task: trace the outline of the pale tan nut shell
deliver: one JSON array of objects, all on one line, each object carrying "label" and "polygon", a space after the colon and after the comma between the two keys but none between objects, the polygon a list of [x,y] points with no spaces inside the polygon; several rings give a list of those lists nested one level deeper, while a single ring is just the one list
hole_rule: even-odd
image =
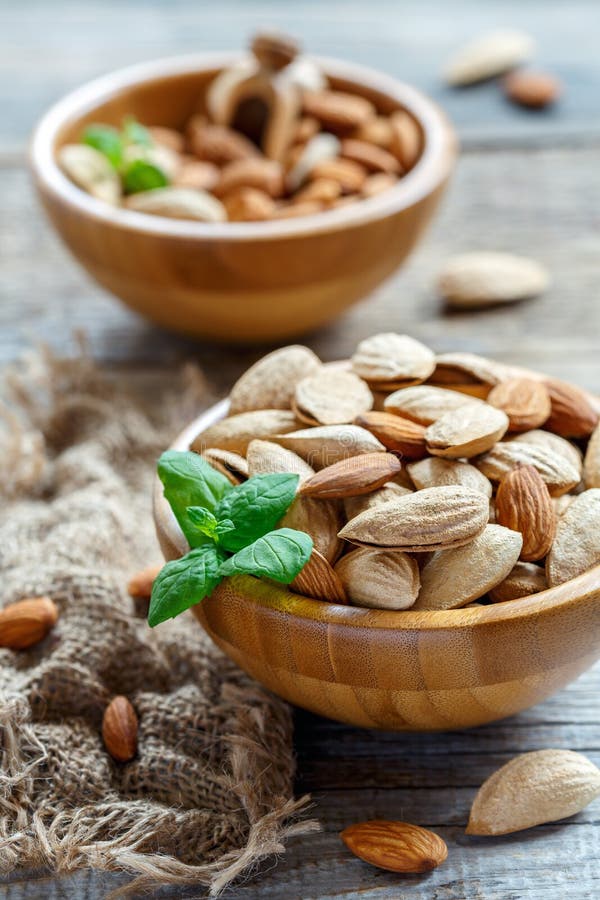
[{"label": "pale tan nut shell", "polygon": [[423,552],[460,546],[468,543],[481,533],[487,524],[489,512],[489,502],[486,496],[466,488],[451,486],[442,486],[428,489],[405,495],[383,506],[365,511],[349,522],[339,533],[340,537],[360,546],[375,546],[415,552]]},{"label": "pale tan nut shell", "polygon": [[481,385],[484,389],[489,388],[481,395],[485,399],[491,387],[505,380],[512,375],[507,366],[476,354],[465,352],[438,354],[435,359],[435,369],[430,379],[433,384],[450,386],[456,391],[459,387]]},{"label": "pale tan nut shell", "polygon": [[350,851],[361,859],[370,864],[389,871],[405,873],[420,873],[432,870],[446,860],[448,851],[445,842],[436,834],[424,828],[403,822],[373,820],[350,826],[343,831],[340,836]]},{"label": "pale tan nut shell", "polygon": [[9,604],[0,610],[0,647],[4,647],[14,650],[23,650],[35,645],[45,638],[58,620],[58,610],[54,602],[49,597],[37,597],[35,598],[25,598],[19,601]]},{"label": "pale tan nut shell", "polygon": [[549,586],[553,587],[576,577],[596,565],[600,564],[600,488],[586,490],[576,497],[558,520],[555,539],[546,561],[546,573]]},{"label": "pale tan nut shell", "polygon": [[400,497],[413,492],[411,488],[398,484],[393,481],[385,483],[382,487],[368,494],[354,497],[348,497],[344,499],[344,509],[348,520],[353,518],[366,510],[375,508],[386,504],[395,500]]},{"label": "pale tan nut shell", "polygon": [[314,469],[320,469],[346,458],[364,453],[379,451],[384,451],[385,447],[369,432],[355,425],[330,425],[304,429],[281,435],[273,435],[270,439],[296,453],[308,462]]},{"label": "pale tan nut shell", "polygon": [[319,120],[325,129],[338,133],[348,133],[359,127],[377,114],[372,102],[355,94],[337,91],[323,90],[323,91],[306,91],[303,96],[303,113]]},{"label": "pale tan nut shell", "polygon": [[132,598],[137,599],[149,600],[151,595],[153,585],[156,578],[164,566],[160,564],[147,567],[135,573],[129,581],[127,587],[127,592]]},{"label": "pale tan nut shell", "polygon": [[300,52],[300,46],[296,40],[288,35],[275,30],[262,30],[252,37],[251,46],[251,51],[263,66],[276,71],[285,68],[295,59]]},{"label": "pale tan nut shell", "polygon": [[553,542],[557,525],[556,513],[547,487],[537,470],[531,465],[518,467],[505,475],[500,482],[495,499],[495,514],[497,523],[522,534],[523,544],[520,557],[523,561],[533,562],[544,558],[549,552]]},{"label": "pale tan nut shell", "polygon": [[209,123],[201,116],[195,116],[188,125],[188,138],[191,150],[199,158],[220,165],[224,165],[235,160],[259,156],[259,150],[250,140],[240,133],[224,126]]},{"label": "pale tan nut shell", "polygon": [[246,456],[249,476],[261,474],[298,474],[300,478],[300,485],[314,474],[314,469],[300,457],[291,451],[277,444],[265,440],[257,439],[250,442],[248,446]]},{"label": "pale tan nut shell", "polygon": [[314,546],[332,565],[337,559],[343,550],[343,543],[337,534],[344,523],[340,504],[336,501],[320,500],[309,497],[297,496],[278,526],[305,532],[313,539]]},{"label": "pale tan nut shell", "polygon": [[363,184],[361,192],[362,196],[367,199],[377,195],[388,190],[396,185],[398,180],[395,176],[381,172],[368,176]]},{"label": "pale tan nut shell", "polygon": [[261,191],[273,198],[279,198],[284,192],[284,183],[282,166],[277,161],[260,157],[253,157],[245,159],[232,161],[221,169],[220,178],[214,190],[215,195],[222,198],[238,188],[245,187],[253,188]]},{"label": "pale tan nut shell", "polygon": [[444,69],[444,78],[451,86],[464,86],[501,75],[528,60],[535,50],[535,43],[529,35],[523,32],[514,30],[496,30],[479,36],[460,48]]},{"label": "pale tan nut shell", "polygon": [[506,578],[518,560],[522,544],[522,535],[498,525],[492,524],[486,526],[482,533],[471,542],[462,547],[436,552],[421,570],[421,589],[413,609],[426,610],[438,610],[458,608],[481,597]]},{"label": "pale tan nut shell", "polygon": [[401,463],[393,454],[376,452],[352,457],[340,461],[321,470],[303,483],[299,491],[300,495],[328,499],[338,499],[370,493],[380,487],[401,471]]},{"label": "pale tan nut shell", "polygon": [[405,553],[373,548],[359,548],[343,556],[336,565],[335,570],[341,581],[349,598],[354,605],[377,609],[400,610],[410,608],[414,603],[419,591],[420,581],[418,564],[415,559]]},{"label": "pale tan nut shell", "polygon": [[466,832],[475,835],[496,835],[514,833],[534,826],[567,818],[579,812],[600,795],[600,770],[582,754],[562,749],[546,749],[519,755],[500,768],[485,781],[474,799]]},{"label": "pale tan nut shell", "polygon": [[239,187],[224,197],[223,202],[227,215],[228,220],[233,222],[256,221],[264,221],[273,217],[277,209],[275,201],[266,193],[255,188],[247,187]]},{"label": "pale tan nut shell", "polygon": [[384,149],[388,149],[392,141],[392,126],[389,117],[385,116],[380,116],[370,119],[360,126],[353,132],[352,137],[358,140],[367,142]]},{"label": "pale tan nut shell", "polygon": [[570,461],[549,447],[514,439],[506,442],[499,442],[490,451],[473,461],[477,468],[493,482],[500,481],[505,474],[520,465],[531,465],[535,467],[548,487],[551,496],[558,496],[568,492],[579,483],[580,474]]},{"label": "pale tan nut shell", "polygon": [[208,448],[200,455],[208,461],[211,466],[225,476],[233,485],[237,485],[241,483],[249,477],[249,470],[247,461],[244,457],[236,453],[218,448]]},{"label": "pale tan nut shell", "polygon": [[517,562],[513,569],[505,579],[489,591],[489,597],[494,603],[511,601],[540,592],[548,588],[545,572],[543,568],[532,563],[524,562]]},{"label": "pale tan nut shell", "polygon": [[120,762],[127,762],[134,758],[137,752],[138,719],[135,711],[129,700],[124,696],[115,696],[105,710],[102,725],[102,735],[105,747],[109,754],[116,760]]},{"label": "pale tan nut shell", "polygon": [[127,208],[137,212],[170,218],[216,223],[225,221],[228,215],[222,203],[208,192],[176,187],[165,187],[137,193],[129,196],[126,200]]},{"label": "pale tan nut shell", "polygon": [[503,410],[509,417],[509,432],[523,432],[536,429],[545,423],[550,415],[551,409],[551,403],[549,393],[542,382],[526,378],[514,378],[501,383],[492,388],[486,400],[489,404]]},{"label": "pale tan nut shell", "polygon": [[438,278],[438,289],[448,306],[459,308],[471,308],[496,304],[509,303],[541,294],[548,286],[550,282],[548,273],[539,263],[527,258],[504,253],[486,252],[473,252],[460,255],[448,260]]},{"label": "pale tan nut shell", "polygon": [[509,423],[508,416],[502,411],[488,405],[467,403],[463,407],[446,413],[425,430],[425,439],[427,450],[433,455],[448,458],[472,457],[485,452],[494,446],[506,433]]},{"label": "pale tan nut shell", "polygon": [[338,181],[330,178],[318,178],[305,186],[296,193],[292,199],[293,204],[312,202],[329,205],[339,198],[341,191],[341,186]]},{"label": "pale tan nut shell", "polygon": [[418,490],[445,485],[456,485],[466,487],[478,491],[491,498],[493,491],[491,482],[473,465],[461,461],[444,459],[437,457],[427,457],[425,459],[407,464],[407,472]]},{"label": "pale tan nut shell", "polygon": [[323,178],[338,182],[341,192],[346,194],[351,193],[360,192],[367,177],[367,172],[365,168],[352,160],[339,158],[324,160],[316,164],[312,169],[309,176],[312,180]]},{"label": "pale tan nut shell", "polygon": [[279,219],[283,220],[293,218],[297,218],[320,213],[324,208],[323,204],[317,201],[306,201],[299,203],[293,202],[279,205],[275,210],[271,217],[273,219]]},{"label": "pale tan nut shell", "polygon": [[391,115],[390,120],[392,131],[392,137],[389,149],[398,159],[404,172],[408,172],[415,165],[420,155],[423,142],[423,136],[419,125],[409,113],[403,110],[398,110]]},{"label": "pale tan nut shell", "polygon": [[373,397],[366,383],[353,373],[331,370],[324,367],[300,381],[296,386],[293,408],[299,419],[309,424],[334,425],[351,423],[359,414],[371,409],[373,404]]},{"label": "pale tan nut shell", "polygon": [[549,450],[565,459],[577,472],[581,479],[583,472],[583,457],[580,449],[568,440],[557,435],[551,432],[540,429],[535,429],[523,433],[508,439],[518,441],[520,444],[525,443]]},{"label": "pale tan nut shell", "polygon": [[324,556],[314,547],[311,556],[299,574],[290,585],[290,589],[299,594],[323,601],[336,604],[347,604],[348,600],[343,584],[334,569]]},{"label": "pale tan nut shell", "polygon": [[341,150],[341,156],[363,165],[370,172],[380,172],[390,174],[399,174],[401,170],[400,164],[395,156],[385,150],[370,143],[350,138],[342,139]]},{"label": "pale tan nut shell", "polygon": [[425,384],[420,384],[395,391],[387,396],[383,403],[385,411],[392,412],[425,426],[430,425],[446,413],[461,408],[467,404],[481,402],[460,392]]},{"label": "pale tan nut shell", "polygon": [[585,438],[590,436],[599,422],[599,414],[588,398],[584,391],[575,386],[557,379],[547,379],[544,383],[550,396],[551,404],[551,413],[546,423],[545,428],[565,438]]},{"label": "pale tan nut shell", "polygon": [[597,426],[590,439],[587,448],[584,461],[583,475],[586,488],[600,488],[600,425]]},{"label": "pale tan nut shell", "polygon": [[208,162],[198,160],[192,157],[185,157],[182,161],[181,165],[173,182],[173,186],[183,188],[206,191],[212,191],[218,182],[220,175],[220,170],[215,164]]},{"label": "pale tan nut shell", "polygon": [[230,415],[260,409],[290,409],[297,385],[305,377],[320,370],[321,362],[311,349],[301,345],[291,345],[276,350],[263,357],[246,370],[234,385],[230,393]]},{"label": "pale tan nut shell", "polygon": [[565,494],[559,497],[552,498],[552,502],[557,516],[558,517],[562,516],[571,503],[575,498],[575,495],[571,494]]},{"label": "pale tan nut shell", "polygon": [[178,154],[183,154],[185,147],[185,142],[183,134],[179,131],[172,128],[160,126],[149,126],[147,129],[151,137],[154,142],[161,145]]},{"label": "pale tan nut shell", "polygon": [[425,429],[420,425],[408,419],[390,413],[375,411],[370,411],[356,417],[355,424],[367,429],[391,451],[398,454],[405,460],[414,460],[423,458],[426,454],[425,437]]},{"label": "pale tan nut shell", "polygon": [[121,197],[121,184],[118,174],[105,156],[93,147],[82,144],[74,144],[61,147],[57,155],[58,163],[65,174],[79,187],[95,198],[103,201],[112,205],[118,205]]},{"label": "pale tan nut shell", "polygon": [[338,156],[340,148],[340,141],[333,134],[321,133],[316,135],[294,154],[294,159],[286,177],[286,182],[290,191],[296,191],[305,182],[316,165],[325,161],[333,159]]},{"label": "pale tan nut shell", "polygon": [[256,438],[268,438],[272,436],[294,430],[297,426],[297,420],[293,413],[285,410],[271,409],[262,409],[237,414],[221,420],[210,426],[196,437],[190,446],[192,450],[201,453],[206,449],[214,447],[244,455],[250,442]]},{"label": "pale tan nut shell", "polygon": [[397,382],[398,386],[414,384],[426,380],[435,370],[435,357],[432,351],[423,344],[409,336],[393,333],[382,333],[362,340],[352,358],[352,367],[355,372],[375,389],[382,384],[389,385]]},{"label": "pale tan nut shell", "polygon": [[526,70],[528,71],[516,71],[504,77],[502,86],[506,97],[516,104],[533,109],[540,109],[555,103],[562,92],[560,80],[548,72]]}]

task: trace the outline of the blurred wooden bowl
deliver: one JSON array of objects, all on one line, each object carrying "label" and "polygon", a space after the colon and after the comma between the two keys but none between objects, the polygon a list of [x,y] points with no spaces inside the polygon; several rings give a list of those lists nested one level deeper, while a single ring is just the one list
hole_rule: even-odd
[{"label": "blurred wooden bowl", "polygon": [[143,123],[180,128],[201,105],[207,87],[214,74],[240,57],[204,55],[161,60],[124,69],[92,82],[64,98],[45,115],[33,135],[30,160],[39,195],[57,231],[76,258],[98,282],[138,312],[169,329],[201,337],[240,343],[284,339],[322,325],[370,292],[402,263],[418,240],[436,208],[456,159],[455,133],[438,107],[415,89],[392,78],[357,65],[331,60],[320,60],[334,87],[353,91],[375,101],[383,112],[405,107],[420,124],[424,145],[422,156],[411,172],[387,192],[353,205],[301,218],[263,222],[207,224],[152,216],[109,206],[81,191],[62,172],[55,161],[58,148],[66,143],[78,141],[83,128],[94,121],[118,125],[130,113]]},{"label": "blurred wooden bowl", "polygon": [[[225,579],[212,595],[192,610],[213,641],[246,672],[285,700],[316,713],[357,726],[402,731],[448,730],[479,725],[519,712],[547,698],[586,670],[600,657],[600,565],[565,584],[519,600],[477,608],[425,612],[373,610],[320,602],[248,576]],[[188,546],[163,496],[161,483],[155,480],[154,512],[158,538],[167,561],[187,552]],[[195,420],[174,442],[173,449],[186,450],[195,436],[227,413],[228,401],[223,401]]]}]

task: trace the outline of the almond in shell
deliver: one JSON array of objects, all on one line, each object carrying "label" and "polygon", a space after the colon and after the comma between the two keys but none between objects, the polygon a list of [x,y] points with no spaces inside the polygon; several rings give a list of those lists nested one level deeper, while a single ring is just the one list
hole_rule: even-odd
[{"label": "almond in shell", "polygon": [[414,558],[405,553],[366,547],[354,550],[341,558],[336,565],[335,570],[345,588],[347,594],[353,604],[369,608],[397,610],[406,609],[413,605],[419,592],[420,581],[418,564]]},{"label": "almond in shell", "polygon": [[365,511],[352,520],[340,531],[339,536],[359,546],[374,546],[414,552],[423,552],[460,546],[470,542],[484,529],[488,521],[489,509],[489,499],[479,492],[456,486],[441,486],[408,494],[380,507]]},{"label": "almond in shell", "polygon": [[520,533],[524,539],[520,557],[524,561],[532,562],[544,558],[550,550],[555,536],[557,518],[549,491],[537,470],[531,464],[516,468],[504,475],[500,482],[495,499],[496,520],[499,524]]},{"label": "almond in shell", "polygon": [[249,474],[247,461],[244,457],[236,453],[216,448],[208,448],[200,455],[209,462],[211,466],[222,474],[234,485],[240,484],[247,479]]},{"label": "almond in shell", "polygon": [[227,217],[226,209],[218,199],[208,192],[179,187],[164,187],[132,194],[126,200],[127,208],[137,212],[171,218],[215,223],[225,221]]},{"label": "almond in shell", "polygon": [[389,174],[399,174],[401,168],[397,158],[386,150],[371,143],[350,138],[342,140],[341,151],[342,157],[358,163],[371,172],[381,172]]},{"label": "almond in shell", "polygon": [[465,352],[439,354],[435,359],[435,369],[430,380],[432,384],[449,387],[455,390],[465,391],[485,399],[493,386],[507,379],[512,374],[506,366],[498,362],[476,354]]},{"label": "almond in shell", "polygon": [[408,172],[415,164],[420,156],[423,139],[421,130],[415,119],[407,112],[403,110],[398,110],[391,115],[390,122],[392,133],[389,149],[398,159],[404,172]]},{"label": "almond in shell", "polygon": [[447,412],[426,429],[425,438],[427,449],[432,455],[448,458],[472,457],[482,453],[494,446],[506,433],[509,423],[506,413],[491,406],[477,403],[478,404],[466,404],[457,410]]},{"label": "almond in shell", "polygon": [[369,431],[354,425],[331,425],[304,429],[284,434],[271,436],[271,440],[295,452],[316,469],[320,469],[346,458],[376,451],[385,451],[385,447]]},{"label": "almond in shell", "polygon": [[372,865],[389,871],[403,873],[420,873],[430,871],[446,860],[448,851],[445,842],[436,834],[426,829],[404,822],[372,820],[350,826],[343,831],[340,836],[350,851],[359,858]]},{"label": "almond in shell", "polygon": [[378,507],[395,500],[407,494],[413,493],[412,489],[392,481],[385,483],[382,487],[371,493],[354,497],[349,497],[344,499],[344,509],[348,520],[353,518],[366,510]]},{"label": "almond in shell", "polygon": [[300,484],[314,474],[314,470],[301,457],[289,450],[273,442],[256,439],[249,443],[246,456],[249,476],[264,474],[282,474],[291,473],[300,475]]},{"label": "almond in shell", "polygon": [[546,590],[547,584],[545,572],[543,568],[532,563],[524,562],[517,562],[507,577],[489,591],[489,597],[494,603],[511,601]]},{"label": "almond in shell", "polygon": [[467,397],[464,393],[430,385],[423,384],[397,390],[387,396],[383,403],[385,411],[392,412],[425,426],[432,424],[448,412],[459,409],[469,402],[475,403],[479,402],[474,398]]},{"label": "almond in shell", "polygon": [[303,483],[299,490],[300,495],[328,499],[337,499],[369,493],[380,487],[401,470],[401,464],[395,455],[388,453],[376,452],[355,456],[338,462],[321,470]]},{"label": "almond in shell", "polygon": [[509,419],[509,432],[523,432],[538,428],[545,423],[551,413],[551,403],[549,393],[542,382],[526,378],[514,378],[501,383],[493,388],[487,398],[487,402],[493,406],[504,411]]},{"label": "almond in shell", "polygon": [[297,496],[280,522],[279,526],[305,532],[312,538],[314,547],[326,560],[332,564],[337,560],[343,550],[343,542],[337,535],[344,521],[340,504],[336,501],[320,500],[309,497]]},{"label": "almond in shell", "polygon": [[488,525],[473,541],[461,547],[434,553],[421,572],[421,587],[414,609],[435,610],[459,608],[485,595],[488,591],[507,577],[518,560],[522,544],[521,535],[500,525]]},{"label": "almond in shell", "polygon": [[259,157],[251,157],[246,159],[236,160],[223,167],[219,180],[214,189],[214,193],[219,197],[223,197],[239,187],[251,187],[262,191],[272,198],[280,197],[284,192],[284,186],[283,171],[281,165],[275,160]]},{"label": "almond in shell", "polygon": [[352,422],[359,414],[371,409],[373,404],[373,397],[366,383],[354,374],[324,367],[297,383],[293,404],[293,408],[298,418],[309,424],[340,425]]},{"label": "almond in shell", "polygon": [[548,445],[543,446],[518,439],[498,443],[489,451],[476,459],[474,463],[484,475],[494,482],[498,482],[509,472],[520,465],[530,465],[537,469],[552,496],[559,496],[568,492],[577,485],[580,479],[580,473],[571,461]]},{"label": "almond in shell", "polygon": [[583,475],[586,488],[600,488],[600,426],[597,426],[590,439],[586,451],[584,463]]},{"label": "almond in shell", "polygon": [[317,119],[325,129],[338,133],[348,133],[361,126],[376,115],[376,109],[370,101],[357,95],[339,91],[324,90],[320,91],[306,91],[303,96],[303,114]]},{"label": "almond in shell", "polygon": [[479,835],[497,835],[513,833],[541,824],[557,821],[571,816],[582,810],[600,794],[600,770],[584,756],[572,751],[560,749],[547,749],[518,755],[489,777],[479,789],[472,806],[466,834]]},{"label": "almond in shell", "polygon": [[535,50],[535,43],[529,35],[520,31],[504,29],[490,32],[477,37],[460,49],[445,68],[445,79],[450,85],[457,86],[469,85],[490,78],[496,77],[528,60]]},{"label": "almond in shell", "polygon": [[549,586],[553,587],[576,577],[596,565],[600,564],[600,488],[593,488],[585,491],[576,497],[558,520],[555,539],[546,561],[546,573]]},{"label": "almond in shell", "polygon": [[251,440],[258,438],[264,438],[294,430],[298,423],[296,418],[292,412],[279,409],[262,409],[237,414],[221,420],[210,426],[196,437],[192,443],[191,449],[200,453],[209,448],[215,447],[244,455]]},{"label": "almond in shell", "polygon": [[295,592],[319,600],[336,604],[347,604],[348,600],[343,584],[335,571],[325,557],[317,550],[313,548],[310,559],[289,587]]},{"label": "almond in shell", "polygon": [[311,179],[324,179],[336,181],[340,188],[341,193],[350,194],[359,192],[362,188],[367,176],[367,171],[364,166],[350,159],[335,158],[318,162],[311,170],[310,175]]},{"label": "almond in shell", "polygon": [[457,308],[472,308],[512,302],[541,294],[549,285],[549,277],[545,269],[538,263],[533,260],[507,253],[489,252],[471,252],[454,257],[447,262],[438,279],[438,290],[448,305]]},{"label": "almond in shell", "polygon": [[435,357],[432,351],[420,342],[406,335],[391,333],[382,333],[361,341],[352,359],[353,370],[376,390],[393,389],[419,383],[427,379],[435,370]]},{"label": "almond in shell", "polygon": [[234,385],[230,393],[230,415],[258,409],[290,409],[297,384],[304,378],[321,368],[321,363],[317,356],[308,348],[301,345],[291,345],[276,350],[261,358],[242,375]]},{"label": "almond in shell", "polygon": [[405,459],[413,460],[423,458],[427,452],[425,441],[425,431],[424,427],[400,416],[389,413],[376,411],[370,411],[358,416],[355,420],[356,424],[370,431],[387,448]]},{"label": "almond in shell", "polygon": [[409,463],[407,467],[409,476],[419,490],[426,488],[444,485],[458,485],[478,491],[491,498],[493,492],[491,483],[475,466],[464,462],[436,457],[428,457],[420,461]]}]

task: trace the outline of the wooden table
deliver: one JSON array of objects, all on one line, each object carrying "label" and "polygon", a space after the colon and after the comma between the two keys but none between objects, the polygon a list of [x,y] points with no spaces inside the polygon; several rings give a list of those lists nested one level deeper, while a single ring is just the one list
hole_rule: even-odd
[{"label": "wooden table", "polygon": [[[600,9],[594,1],[513,0],[399,3],[394,0],[290,0],[275,2],[168,0],[28,0],[3,0],[0,10],[0,166],[3,188],[0,228],[0,361],[8,363],[35,340],[46,340],[60,352],[71,350],[74,330],[83,328],[99,361],[144,383],[160,371],[167,379],[181,360],[196,359],[222,391],[265,349],[229,350],[200,345],[162,332],[133,315],[92,284],[65,253],[43,218],[29,187],[25,158],[27,135],[47,104],[88,78],[125,64],[162,55],[240,46],[255,27],[270,21],[297,34],[313,52],[351,58],[414,82],[442,102],[458,128],[463,147],[461,162],[441,215],[410,263],[366,302],[327,329],[304,339],[326,360],[349,354],[359,338],[380,330],[407,331],[441,351],[460,348],[486,353],[572,379],[591,389],[600,389],[600,332],[599,179]],[[297,712],[298,792],[312,791],[324,833],[290,841],[285,856],[225,895],[230,900],[253,898],[412,898],[416,900],[591,900],[600,896],[600,807],[597,803],[567,823],[540,827],[528,833],[499,839],[467,839],[463,830],[474,791],[493,770],[519,752],[552,746],[580,750],[600,765],[599,672],[598,667],[556,697],[520,716],[478,730],[434,735],[398,735],[353,729]],[[439,83],[438,71],[449,51],[466,37],[497,24],[524,28],[538,38],[540,60],[566,82],[565,99],[555,110],[535,115],[509,106],[492,83],[467,91],[451,91]],[[547,264],[554,276],[553,288],[541,298],[512,308],[471,314],[444,315],[434,289],[434,275],[447,254],[479,248],[524,252]],[[349,855],[336,835],[344,825],[369,817],[401,818],[432,827],[446,838],[451,850],[447,864],[428,876],[400,878],[367,866]],[[16,877],[0,891],[6,898],[98,898],[127,878],[85,872],[58,881],[39,873]],[[198,897],[198,890],[157,893],[160,897]]]}]

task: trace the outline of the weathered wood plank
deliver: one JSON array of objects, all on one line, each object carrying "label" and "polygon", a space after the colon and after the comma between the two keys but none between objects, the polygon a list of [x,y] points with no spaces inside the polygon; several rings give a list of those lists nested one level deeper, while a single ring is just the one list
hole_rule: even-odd
[{"label": "weathered wood plank", "polygon": [[[269,22],[298,35],[310,52],[346,58],[378,68],[421,87],[444,105],[465,143],[538,142],[600,134],[597,106],[600,60],[597,51],[597,36],[600,31],[600,7],[591,0],[576,0],[570,3],[510,0],[484,4],[471,0],[443,4],[436,0],[423,0],[412,10],[392,0],[365,3],[361,0],[335,0],[326,4],[313,0],[264,0],[252,3],[227,0],[214,5],[188,0],[175,2],[128,0],[89,0],[84,5],[67,0],[28,0],[26,16],[19,0],[5,0],[0,7],[0,31],[3,47],[0,57],[0,147],[7,149],[22,147],[34,123],[50,103],[87,79],[131,63],[167,55],[243,47],[252,31]],[[475,34],[499,26],[521,28],[533,34],[539,43],[539,64],[552,68],[566,84],[565,100],[554,110],[535,115],[508,105],[494,83],[465,92],[444,88],[438,73],[452,51]]]}]

